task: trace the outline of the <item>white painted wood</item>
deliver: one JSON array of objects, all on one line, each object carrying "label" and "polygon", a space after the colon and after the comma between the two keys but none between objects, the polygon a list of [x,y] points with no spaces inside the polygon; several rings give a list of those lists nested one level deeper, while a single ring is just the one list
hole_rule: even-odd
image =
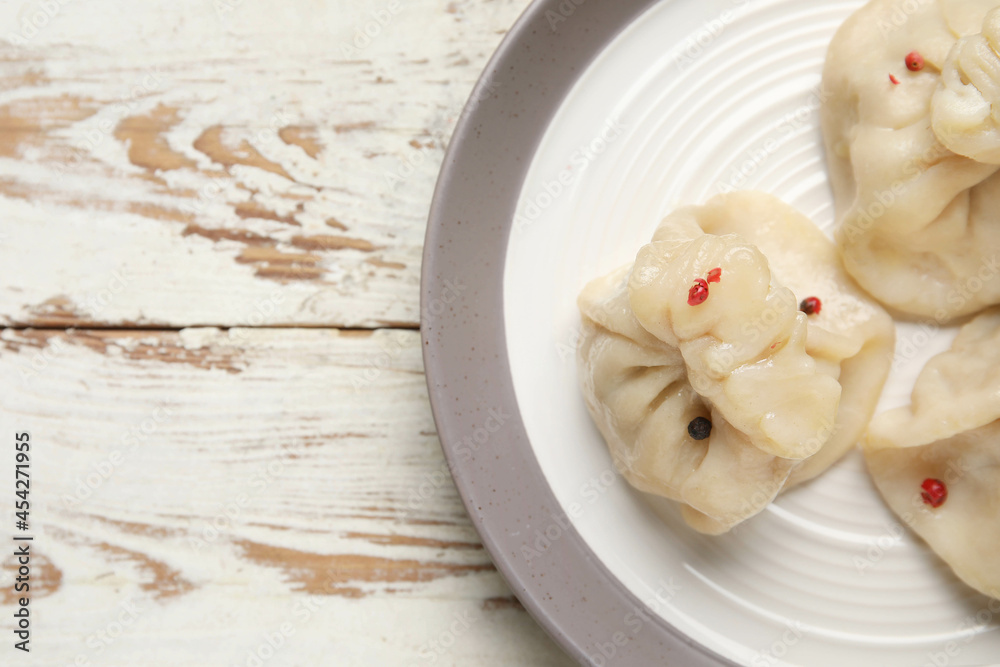
[{"label": "white painted wood", "polygon": [[[287,642],[265,665],[570,665],[515,601],[479,543],[447,473],[429,413],[417,332],[343,333],[331,330],[190,329],[179,332],[24,332],[7,329],[0,336],[0,434],[29,429],[33,440],[31,520],[40,590],[31,604],[35,617],[32,659],[17,664],[70,665],[80,654],[93,665],[253,665],[247,656],[287,623]],[[109,643],[99,638],[129,603],[141,610],[134,624]],[[10,637],[11,615],[0,613],[0,635]],[[5,596],[13,581],[8,568],[0,581]],[[8,545],[13,525],[5,520],[1,537]],[[14,495],[9,480],[0,487],[0,498]],[[12,655],[5,639],[0,655]]]},{"label": "white painted wood", "polygon": [[[419,271],[426,216],[443,149],[474,81],[527,0],[195,0],[136,2],[117,0],[35,0],[0,4],[0,327],[0,371],[0,438],[24,428],[32,433],[33,653],[14,656],[5,638],[0,665],[404,665],[569,665],[568,660],[525,613],[491,565],[461,505],[442,459],[427,401],[417,332]],[[0,636],[12,637],[12,561],[7,555],[0,571]],[[282,325],[330,328],[184,328],[194,325],[253,327]],[[7,510],[0,538],[9,545],[13,520]],[[13,499],[13,485],[3,482],[0,497]]]},{"label": "white painted wood", "polygon": [[[526,4],[526,0],[294,0],[196,0],[137,2],[121,0],[37,0],[0,4],[0,324],[156,326],[292,324],[349,327],[417,325],[421,250],[429,203],[445,145],[473,85],[502,36]],[[35,33],[23,26],[45,21]],[[57,7],[50,20],[42,6]]]}]

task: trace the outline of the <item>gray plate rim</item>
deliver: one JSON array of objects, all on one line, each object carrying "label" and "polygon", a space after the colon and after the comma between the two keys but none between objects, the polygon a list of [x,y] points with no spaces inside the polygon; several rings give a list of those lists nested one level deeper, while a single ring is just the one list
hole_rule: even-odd
[{"label": "gray plate rim", "polygon": [[[518,410],[508,360],[503,311],[503,282],[506,248],[519,194],[534,153],[562,101],[582,73],[604,47],[657,0],[537,0],[528,7],[504,39],[472,93],[447,150],[429,214],[421,279],[422,346],[430,400],[444,454],[462,500],[492,559],[526,609],[569,655],[582,664],[735,666],[664,621],[616,579],[565,519],[533,452]],[[534,532],[539,525],[559,526],[557,538],[544,545]]]}]

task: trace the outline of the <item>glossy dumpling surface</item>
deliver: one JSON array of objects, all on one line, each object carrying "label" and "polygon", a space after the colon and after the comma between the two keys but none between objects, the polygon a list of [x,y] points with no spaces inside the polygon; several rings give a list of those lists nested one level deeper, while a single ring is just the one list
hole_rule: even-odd
[{"label": "glossy dumpling surface", "polygon": [[[873,0],[852,15],[836,33],[828,53],[822,81],[822,123],[838,217],[837,239],[847,269],[865,289],[889,306],[944,323],[1000,302],[1000,176],[1000,56],[997,52],[1000,36],[1000,0],[931,0],[915,3],[902,22],[897,0]],[[925,61],[919,72],[907,69],[906,56],[916,50]]]},{"label": "glossy dumpling surface", "polygon": [[[991,309],[963,327],[950,350],[933,358],[920,374],[913,391],[911,405],[879,415],[872,422],[866,444],[867,464],[883,497],[898,516],[913,529],[951,566],[959,577],[983,593],[1000,599],[1000,416],[1000,309]],[[937,508],[924,501],[922,484],[931,479],[944,484],[948,495]]]},{"label": "glossy dumpling surface", "polygon": [[[715,198],[704,206],[681,209],[663,220],[651,243],[640,249],[635,262],[589,284],[579,297],[584,332],[579,361],[584,397],[620,471],[640,490],[682,502],[688,522],[702,532],[720,533],[762,510],[782,489],[818,474],[856,443],[869,420],[891,363],[894,333],[890,318],[858,289],[841,268],[833,244],[803,215],[772,197],[758,193],[735,193]],[[719,268],[719,280],[708,283],[709,297],[696,306],[689,303],[690,288]],[[697,417],[709,419],[713,425],[709,438],[695,441],[687,427]],[[818,314],[808,316],[799,310],[800,300],[817,295],[824,305]]]}]

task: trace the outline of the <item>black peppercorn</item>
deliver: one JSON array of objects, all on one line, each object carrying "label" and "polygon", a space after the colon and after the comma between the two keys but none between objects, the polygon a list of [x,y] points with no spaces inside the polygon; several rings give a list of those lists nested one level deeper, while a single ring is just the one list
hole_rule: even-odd
[{"label": "black peppercorn", "polygon": [[711,435],[712,425],[711,421],[703,417],[697,417],[688,424],[688,434],[695,440],[700,441],[706,439]]}]

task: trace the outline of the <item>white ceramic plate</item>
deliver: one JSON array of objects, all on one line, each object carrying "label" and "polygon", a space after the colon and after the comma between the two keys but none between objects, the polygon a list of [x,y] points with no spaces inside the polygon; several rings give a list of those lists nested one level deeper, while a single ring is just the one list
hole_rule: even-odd
[{"label": "white ceramic plate", "polygon": [[[574,301],[585,282],[633,259],[663,216],[678,206],[701,203],[726,188],[766,190],[798,208],[829,233],[834,221],[819,128],[820,75],[827,45],[840,23],[862,3],[852,0],[677,0],[654,5],[609,43],[580,76],[549,125],[527,171],[509,237],[503,283],[505,328],[513,387],[530,445],[561,508],[525,523],[528,561],[560,536],[566,515],[591,551],[619,582],[661,619],[720,656],[742,665],[875,666],[879,667],[1000,665],[1000,605],[974,593],[894,518],[877,495],[857,451],[815,481],[780,497],[773,506],[729,535],[707,538],[688,529],[670,503],[652,504],[615,475],[605,445],[588,416],[578,388],[574,358],[580,320]],[[896,363],[880,409],[906,404],[914,379],[928,358],[948,347],[955,332],[900,323]],[[613,634],[640,620],[623,618],[579,647],[592,664],[613,664],[620,651]]]}]

